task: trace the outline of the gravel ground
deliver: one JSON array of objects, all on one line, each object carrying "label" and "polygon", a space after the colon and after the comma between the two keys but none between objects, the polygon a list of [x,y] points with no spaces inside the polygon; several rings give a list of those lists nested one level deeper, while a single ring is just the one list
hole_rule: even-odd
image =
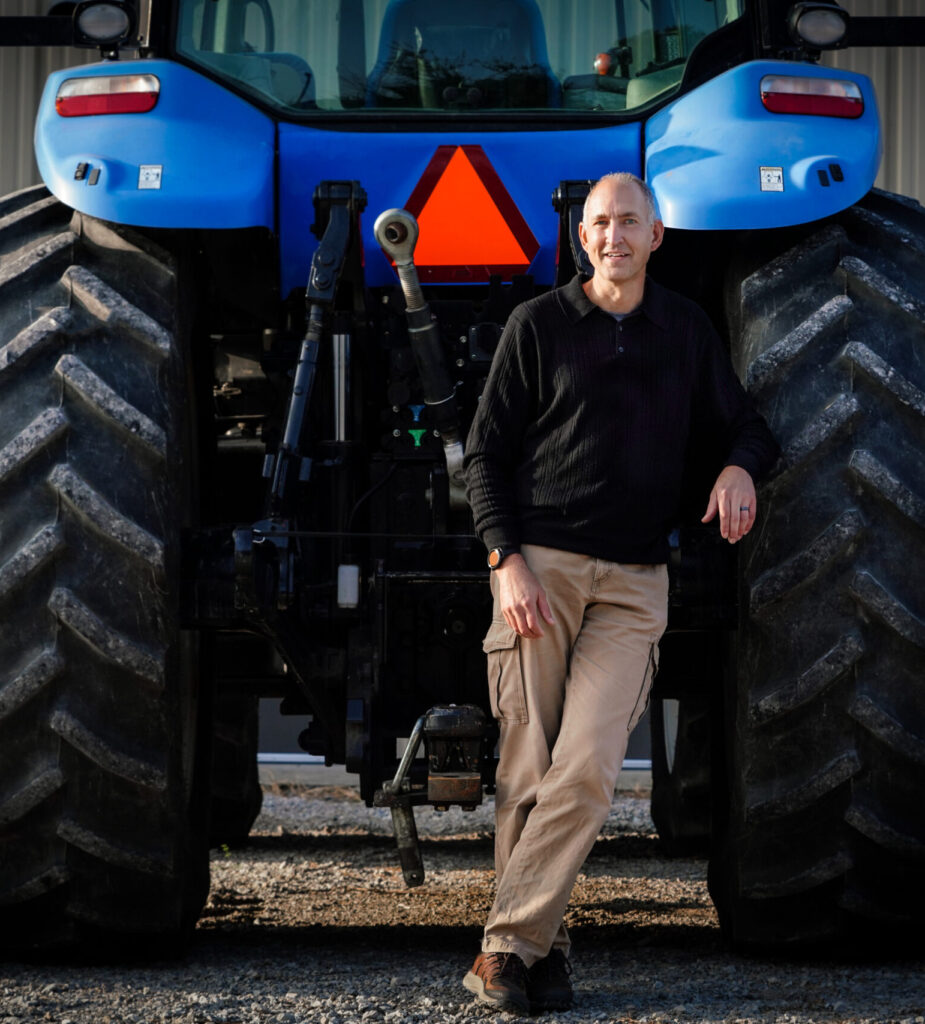
[{"label": "gravel ground", "polygon": [[[59,964],[0,963],[0,1024],[152,1024],[170,1021],[179,1024],[378,1024],[382,1022],[507,1022],[514,1018],[481,1010],[460,984],[474,954],[492,892],[490,802],[473,813],[417,811],[427,878],[420,889],[405,889],[393,849],[388,812],[364,808],[352,790],[327,788],[269,792],[249,846],[214,853],[212,894],[190,952],[178,961],[93,967]],[[776,1024],[859,1022],[925,1024],[925,964],[922,960],[856,959],[834,962],[736,957],[723,949],[706,887],[704,860],[666,859],[659,852],[645,798],[620,797],[575,889],[568,920],[574,943],[575,1010],[536,1018],[550,1022],[766,1022]]]}]

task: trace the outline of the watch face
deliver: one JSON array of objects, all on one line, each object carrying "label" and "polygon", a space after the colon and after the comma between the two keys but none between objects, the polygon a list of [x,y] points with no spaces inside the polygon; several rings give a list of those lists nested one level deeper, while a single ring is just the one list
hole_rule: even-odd
[{"label": "watch face", "polygon": [[503,551],[499,548],[494,548],[489,552],[488,559],[488,564],[490,569],[496,569],[503,559]]}]

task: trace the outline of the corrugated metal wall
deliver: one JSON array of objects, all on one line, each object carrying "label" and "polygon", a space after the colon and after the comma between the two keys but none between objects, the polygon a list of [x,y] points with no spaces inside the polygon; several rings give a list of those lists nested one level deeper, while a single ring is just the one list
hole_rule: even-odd
[{"label": "corrugated metal wall", "polygon": [[[32,137],[35,117],[45,80],[51,71],[88,62],[96,58],[92,52],[58,47],[50,48],[21,49],[0,47],[0,196],[40,181],[34,159]],[[50,0],[0,0],[0,15],[7,16],[43,14],[48,8]]]},{"label": "corrugated metal wall", "polygon": [[[925,48],[908,47],[887,49],[857,47],[829,55],[823,62],[831,66],[853,70],[868,75],[874,83],[884,129],[884,155],[876,185],[893,192],[912,196],[925,204],[925,123],[922,106],[925,95]],[[841,0],[843,7],[853,15],[925,16],[925,0]]]},{"label": "corrugated metal wall", "polygon": [[[867,73],[876,85],[884,128],[884,159],[876,185],[925,201],[925,124],[920,104],[925,92],[925,49],[904,48],[887,50],[857,48],[826,57],[826,64]],[[32,150],[33,121],[45,79],[52,70],[94,60],[94,54],[60,48],[19,50],[0,47],[0,195],[39,181]],[[925,15],[925,0],[843,0],[843,5],[853,14]],[[0,15],[37,14],[47,9],[48,0],[0,0]]]}]

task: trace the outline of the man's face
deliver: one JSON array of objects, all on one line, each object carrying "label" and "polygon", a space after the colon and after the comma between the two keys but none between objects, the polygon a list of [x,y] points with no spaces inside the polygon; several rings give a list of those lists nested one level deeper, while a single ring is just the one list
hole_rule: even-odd
[{"label": "man's face", "polygon": [[661,221],[649,222],[645,197],[638,185],[633,182],[604,181],[593,191],[588,205],[586,219],[579,225],[579,237],[594,269],[595,276],[602,283],[625,284],[643,276],[651,252],[661,244],[664,231]]}]

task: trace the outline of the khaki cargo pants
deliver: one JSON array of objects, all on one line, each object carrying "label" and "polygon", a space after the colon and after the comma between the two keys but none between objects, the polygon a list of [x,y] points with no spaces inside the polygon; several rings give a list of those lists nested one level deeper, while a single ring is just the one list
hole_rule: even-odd
[{"label": "khaki cargo pants", "polygon": [[495,599],[493,622],[485,639],[492,710],[500,726],[500,758],[497,777],[495,850],[497,891],[484,933],[483,952],[515,951],[530,966],[556,946],[568,955],[570,942],[562,920],[574,882],[608,815],[630,732],[644,712],[657,664],[657,644],[666,626],[668,583],[666,566],[620,564],[544,547],[525,545],[521,552],[547,594],[556,625],[543,624],[543,638],[519,638],[502,618],[494,578],[491,583]]}]

